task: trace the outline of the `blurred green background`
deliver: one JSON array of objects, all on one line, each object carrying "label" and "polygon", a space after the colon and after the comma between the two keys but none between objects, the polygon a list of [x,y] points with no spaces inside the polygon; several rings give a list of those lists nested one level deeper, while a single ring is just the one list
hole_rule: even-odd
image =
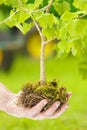
[{"label": "blurred green background", "polygon": [[[46,72],[47,80],[51,80],[55,78],[59,80],[60,80],[61,84],[66,87],[68,91],[72,91],[72,96],[69,102],[69,107],[66,112],[62,114],[59,118],[50,120],[48,119],[40,121],[35,121],[28,119],[22,118],[18,118],[8,115],[4,112],[0,111],[0,130],[87,130],[87,106],[86,108],[87,100],[87,93],[86,89],[87,85],[87,80],[82,79],[82,74],[81,76],[78,69],[78,65],[80,62],[78,58],[70,56],[68,56],[65,58],[60,59],[54,56],[53,57],[46,59],[45,64],[46,62]],[[31,81],[33,82],[39,80],[39,76],[40,70],[39,60],[33,59],[30,57],[38,58],[38,48],[40,49],[39,39],[37,40],[36,36],[36,32],[32,37],[30,41],[27,36],[22,35],[23,39],[21,41],[18,41],[15,42],[14,35],[18,36],[18,40],[21,35],[15,28],[11,31],[7,32],[9,30],[7,26],[0,25],[0,76],[0,82],[1,82],[6,85],[6,87],[15,93],[18,93],[22,87],[26,82]],[[2,6],[0,6],[0,21],[2,21],[7,17],[10,10],[11,9],[6,7]],[[25,50],[21,49],[17,51],[16,47],[17,48],[21,48],[19,47],[21,46],[25,49]],[[21,43],[20,46],[18,46],[16,46],[15,47],[16,42],[19,44],[19,42]],[[25,55],[24,51],[27,50],[27,53],[29,53],[29,55]],[[84,72],[87,72],[87,62],[86,65],[86,71]],[[48,46],[47,52],[49,52],[49,48]],[[15,51],[15,55],[13,54],[13,50]],[[33,39],[34,35],[35,37],[34,42]],[[19,55],[19,53],[21,53],[24,55]],[[31,37],[30,33],[28,36],[30,35],[30,37]],[[9,37],[11,38],[9,41]],[[21,44],[23,43],[23,47]],[[11,67],[10,69],[9,71],[9,67]],[[31,55],[31,57],[28,56]],[[26,41],[27,38],[27,43]],[[32,44],[29,43],[31,42]],[[24,48],[29,48],[27,49]],[[14,61],[13,59],[14,56]]]},{"label": "blurred green background", "polygon": [[[87,106],[86,108],[87,100],[87,91],[86,93],[87,85],[87,80],[82,79],[82,77],[79,73],[78,68],[79,59],[71,56],[68,56],[68,57],[60,59],[56,58],[58,57],[53,57],[48,59],[45,61],[46,65],[46,70],[47,80],[50,80],[54,78],[60,80],[61,84],[66,87],[68,91],[72,91],[73,94],[69,102],[69,107],[66,112],[62,114],[59,118],[55,119],[48,119],[40,121],[35,121],[28,119],[20,118],[16,118],[9,115],[1,111],[0,112],[0,130],[46,130],[87,130]],[[7,72],[0,71],[0,82],[1,82],[7,86],[8,88],[9,89],[15,93],[17,93],[22,87],[26,82],[30,81],[35,82],[33,81],[39,80],[39,69],[40,65],[39,64],[39,60],[32,60],[34,59],[27,57],[29,56],[18,56],[19,55],[16,56],[10,71],[6,73]]]}]

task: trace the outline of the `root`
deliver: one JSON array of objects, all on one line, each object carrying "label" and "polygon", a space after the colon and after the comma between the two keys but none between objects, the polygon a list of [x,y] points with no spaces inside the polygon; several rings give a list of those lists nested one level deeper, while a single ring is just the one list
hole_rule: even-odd
[{"label": "root", "polygon": [[48,82],[45,84],[43,85],[45,86],[40,85],[40,82],[32,83],[33,84],[29,83],[25,84],[24,88],[23,89],[21,94],[18,99],[18,103],[17,103],[18,105],[26,108],[30,108],[33,107],[38,104],[41,100],[46,99],[48,100],[48,104],[47,102],[46,106],[43,107],[42,111],[46,110],[56,101],[60,101],[61,103],[62,104],[66,102],[67,102],[68,98],[67,99],[66,92],[67,92],[65,87],[60,87],[60,89],[56,81],[51,81],[53,82]]}]

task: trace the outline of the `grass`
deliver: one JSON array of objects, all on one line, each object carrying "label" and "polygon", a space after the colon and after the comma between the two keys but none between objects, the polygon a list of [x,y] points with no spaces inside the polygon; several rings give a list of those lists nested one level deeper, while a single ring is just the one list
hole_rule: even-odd
[{"label": "grass", "polygon": [[[87,91],[86,93],[87,85],[87,80],[83,80],[80,75],[78,69],[78,59],[70,57],[68,58],[59,60],[59,59],[54,58],[46,61],[46,67],[47,79],[49,80],[55,78],[59,79],[62,85],[66,86],[68,90],[68,91],[72,91],[73,95],[69,102],[69,107],[66,112],[62,114],[59,118],[50,120],[48,119],[40,121],[35,121],[28,119],[21,118],[21,119],[16,118],[8,115],[5,113],[0,111],[0,130],[46,130],[86,130],[87,128],[87,110],[86,106],[87,102]],[[12,91],[16,93],[20,90],[23,84],[28,81],[34,81],[39,80],[39,61],[37,61],[24,57],[20,56],[22,57],[16,57],[13,65],[10,72],[8,73],[6,73],[0,72],[0,82],[2,82]]]}]

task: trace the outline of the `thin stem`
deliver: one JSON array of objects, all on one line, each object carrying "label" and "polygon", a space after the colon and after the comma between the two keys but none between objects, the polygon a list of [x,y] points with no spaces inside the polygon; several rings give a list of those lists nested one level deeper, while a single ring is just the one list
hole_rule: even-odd
[{"label": "thin stem", "polygon": [[[26,12],[32,13],[31,14],[43,11],[46,11],[48,13],[52,4],[53,0],[50,0],[49,4],[46,6],[40,9],[35,10],[31,12],[30,11],[29,9],[25,8],[22,9]],[[22,4],[20,0],[18,0],[20,6],[22,7]]]},{"label": "thin stem", "polygon": [[12,17],[21,10],[18,10],[16,11],[7,18],[4,20],[0,22],[0,24],[3,24],[4,23]]},{"label": "thin stem", "polygon": [[43,35],[40,29],[40,28],[35,20],[32,19],[38,31],[41,38],[43,37]]},{"label": "thin stem", "polygon": [[49,7],[47,6],[46,6],[42,8],[34,11],[32,11],[32,13],[36,13],[39,12],[44,11]]},{"label": "thin stem", "polygon": [[41,40],[41,48],[40,61],[40,83],[43,84],[46,82],[45,68],[44,58],[45,48],[45,38],[41,31],[39,26],[35,20],[33,20],[34,23],[39,33]]},{"label": "thin stem", "polygon": [[46,12],[47,14],[50,10],[51,6],[53,2],[53,0],[50,0],[50,1],[47,7]]},{"label": "thin stem", "polygon": [[20,6],[22,6],[22,2],[19,0],[18,1]]},{"label": "thin stem", "polygon": [[84,14],[80,16],[77,18],[81,19],[87,16],[87,14]]},{"label": "thin stem", "polygon": [[45,51],[45,47],[44,40],[45,42],[44,38],[44,36],[42,40],[41,38],[41,48],[40,61],[40,80],[41,84],[44,84],[46,81],[45,66],[45,55],[44,57]]},{"label": "thin stem", "polygon": [[[45,53],[45,45],[53,40],[53,39],[46,41],[45,42],[45,38],[41,31],[39,26],[36,21],[32,19],[39,33],[41,40],[41,48],[40,61],[40,83],[43,85],[46,81],[45,67],[45,55],[44,57]],[[52,4],[53,0],[50,0],[49,4],[46,6],[46,12],[48,13]]]},{"label": "thin stem", "polygon": [[45,43],[45,45],[48,44],[56,39],[56,37],[53,38],[49,40],[45,41],[44,45]]}]

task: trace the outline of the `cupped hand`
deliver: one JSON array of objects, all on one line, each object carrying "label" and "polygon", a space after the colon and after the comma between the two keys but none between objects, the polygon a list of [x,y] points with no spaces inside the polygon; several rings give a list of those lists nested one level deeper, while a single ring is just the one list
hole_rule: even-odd
[{"label": "cupped hand", "polygon": [[[61,108],[60,106],[60,102],[58,101],[54,103],[50,106],[50,108],[45,111],[41,111],[43,112],[40,111],[44,108],[43,107],[49,102],[45,99],[43,100],[38,103],[38,104],[31,108],[25,108],[18,105],[17,104],[17,100],[20,94],[21,93],[15,94],[13,93],[8,90],[7,89],[3,84],[0,84],[0,90],[2,87],[2,97],[5,97],[7,96],[8,98],[5,99],[5,98],[4,99],[5,105],[4,103],[4,108],[3,110],[7,113],[14,116],[21,118],[29,118],[35,120],[40,120],[50,118],[56,118],[60,116],[68,107],[68,103],[65,103],[61,105]],[[68,91],[67,96],[69,99],[72,94],[71,92],[70,92],[69,93]],[[5,101],[6,99],[6,103]]]}]

